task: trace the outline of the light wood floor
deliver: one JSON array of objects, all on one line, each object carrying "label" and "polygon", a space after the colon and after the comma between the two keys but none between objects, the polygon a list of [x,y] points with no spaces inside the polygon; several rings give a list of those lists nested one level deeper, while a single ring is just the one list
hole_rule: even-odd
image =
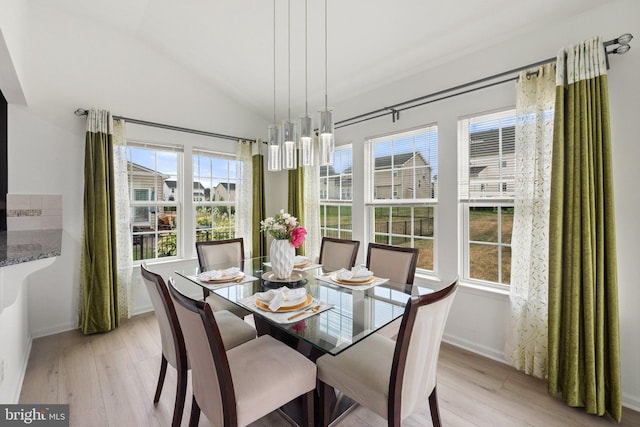
[{"label": "light wood floor", "polygon": [[[158,375],[161,354],[159,330],[154,316],[151,312],[123,322],[118,329],[110,333],[86,336],[75,330],[34,340],[19,403],[70,403],[70,426],[111,426],[115,427],[170,426],[175,388],[175,370],[169,367],[162,395],[158,405],[154,406],[152,402]],[[611,426],[618,425],[610,418],[585,414],[582,409],[569,408],[559,399],[549,396],[544,382],[525,375],[503,364],[486,359],[444,343],[440,356],[438,387],[441,415],[444,426],[545,426]],[[365,408],[358,407],[339,423],[340,426],[387,426],[383,419]],[[423,409],[404,421],[403,426],[432,426],[426,401]],[[278,414],[273,413],[251,425],[272,427],[290,425]],[[621,426],[640,426],[640,413],[624,409]],[[183,425],[188,425],[188,415],[190,411],[190,389],[188,389]],[[210,426],[208,420],[202,415],[199,426]]]}]

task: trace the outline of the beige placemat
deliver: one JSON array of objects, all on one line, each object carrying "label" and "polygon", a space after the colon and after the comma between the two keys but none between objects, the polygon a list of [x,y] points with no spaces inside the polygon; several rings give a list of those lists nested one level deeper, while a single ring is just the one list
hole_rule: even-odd
[{"label": "beige placemat", "polygon": [[204,281],[200,281],[197,275],[188,276],[188,278],[199,283],[200,283],[206,287],[211,290],[223,288],[232,285],[254,281],[259,280],[258,278],[251,275],[245,274],[240,281],[234,280],[227,282],[216,283],[212,283]]},{"label": "beige placemat", "polygon": [[[310,317],[332,308],[334,304],[329,304],[321,301],[314,298],[311,304],[306,307],[306,308],[295,311],[278,313],[280,312],[271,312],[258,308],[255,303],[255,296],[251,296],[239,300],[238,302],[252,311],[277,323],[283,324],[294,323]],[[307,311],[318,305],[321,307],[315,312]],[[292,316],[296,316],[295,318],[291,319]]]},{"label": "beige placemat", "polygon": [[389,281],[389,279],[383,278],[374,277],[374,281],[372,283],[364,285],[350,285],[342,283],[335,281],[331,278],[331,273],[326,274],[321,274],[316,276],[316,279],[339,286],[353,290],[365,290],[379,285],[385,283]]}]

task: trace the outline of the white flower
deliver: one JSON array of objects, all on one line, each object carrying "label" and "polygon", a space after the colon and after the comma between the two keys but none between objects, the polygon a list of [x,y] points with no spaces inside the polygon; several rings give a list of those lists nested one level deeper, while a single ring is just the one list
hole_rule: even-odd
[{"label": "white flower", "polygon": [[298,219],[290,214],[281,209],[280,212],[273,217],[268,217],[260,222],[262,232],[267,232],[276,239],[291,239],[291,234],[292,230],[300,226]]}]

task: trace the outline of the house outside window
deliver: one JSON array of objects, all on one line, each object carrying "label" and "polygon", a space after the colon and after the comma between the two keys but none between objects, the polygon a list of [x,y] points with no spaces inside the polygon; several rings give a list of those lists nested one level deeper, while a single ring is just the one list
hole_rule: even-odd
[{"label": "house outside window", "polygon": [[196,241],[222,240],[235,237],[236,219],[236,204],[237,162],[234,157],[227,155],[198,149],[193,151],[193,201],[195,213],[195,231]]},{"label": "house outside window", "polygon": [[463,278],[468,281],[504,287],[510,283],[511,259],[511,238],[513,222],[515,167],[515,109],[502,111],[461,118],[458,123],[459,154],[459,192],[462,217],[461,243],[463,264]]},{"label": "house outside window", "polygon": [[178,256],[178,240],[180,236],[178,232],[178,226],[180,219],[177,199],[168,197],[168,188],[165,181],[170,180],[176,182],[179,178],[178,168],[181,156],[181,149],[176,147],[134,143],[130,142],[127,146],[127,166],[128,184],[130,195],[132,248],[134,261],[171,257]]},{"label": "house outside window", "polygon": [[352,181],[353,177],[352,164],[352,145],[344,145],[335,149],[333,166],[320,166],[320,219],[322,236],[346,239],[352,239]]},{"label": "house outside window", "polygon": [[431,125],[417,129],[387,136],[374,138],[366,141],[367,193],[366,200],[369,223],[369,240],[378,243],[419,248],[418,268],[427,271],[435,272],[434,249],[436,239],[434,234],[438,192],[437,183],[438,153],[438,125]]}]

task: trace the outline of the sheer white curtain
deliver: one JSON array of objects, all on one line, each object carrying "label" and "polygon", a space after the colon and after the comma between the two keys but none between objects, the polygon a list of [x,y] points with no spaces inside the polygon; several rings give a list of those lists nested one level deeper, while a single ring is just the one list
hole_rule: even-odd
[{"label": "sheer white curtain", "polygon": [[548,64],[534,70],[537,74],[525,71],[520,74],[517,84],[516,119],[516,163],[511,278],[510,293],[511,315],[505,350],[505,355],[515,368],[540,378],[547,378],[547,334],[549,218],[552,148],[553,138],[553,116],[555,96],[555,64]]},{"label": "sheer white curtain", "polygon": [[[307,230],[307,236],[304,243],[304,254],[314,261],[317,261],[320,254],[320,245],[322,238],[320,234],[320,166],[318,166],[318,150],[314,150],[313,166],[304,166],[304,226]],[[317,148],[318,145],[317,139],[314,143]]]},{"label": "sheer white curtain", "polygon": [[245,257],[250,257],[252,248],[252,208],[253,204],[252,191],[252,142],[241,140],[238,141],[236,158],[237,162],[236,172],[238,181],[236,187],[236,212],[235,216],[236,226],[236,237],[242,237],[244,240]]},{"label": "sheer white curtain", "polygon": [[130,213],[127,168],[126,139],[126,125],[124,120],[114,120],[113,137],[113,151],[115,194],[116,226],[117,281],[118,291],[118,307],[120,317],[130,317],[134,307],[132,284],[132,247],[130,225]]}]

